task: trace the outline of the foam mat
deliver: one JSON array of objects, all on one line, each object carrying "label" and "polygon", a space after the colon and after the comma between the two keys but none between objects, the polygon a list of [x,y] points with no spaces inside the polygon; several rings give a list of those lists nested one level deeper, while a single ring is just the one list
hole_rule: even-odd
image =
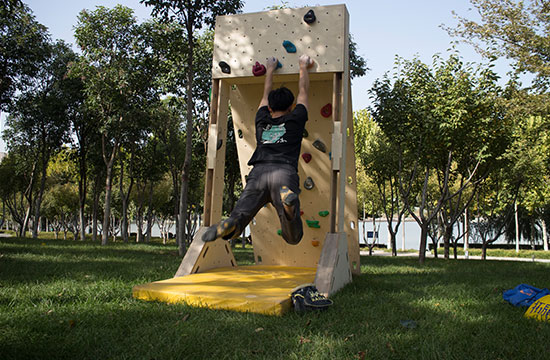
[{"label": "foam mat", "polygon": [[316,268],[277,266],[269,266],[255,265],[253,266],[244,266],[219,268],[200,273],[138,285],[133,288],[133,294],[134,298],[151,301],[159,301],[172,303],[184,302],[192,306],[275,315],[281,315],[291,309],[290,291],[297,286],[314,282]]}]

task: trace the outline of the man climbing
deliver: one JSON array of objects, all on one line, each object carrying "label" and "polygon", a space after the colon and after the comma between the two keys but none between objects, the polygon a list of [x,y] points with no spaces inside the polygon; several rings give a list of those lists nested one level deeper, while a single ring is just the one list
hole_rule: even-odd
[{"label": "man climbing", "polygon": [[302,138],[308,115],[309,68],[313,62],[308,55],[302,55],[299,59],[299,86],[296,107],[292,110],[294,96],[288,88],[284,87],[273,90],[273,75],[279,61],[274,57],[267,60],[263,95],[258,108],[255,121],[257,146],[248,164],[254,167],[248,176],[246,185],[229,218],[216,225],[210,226],[203,235],[203,242],[212,241],[218,238],[228,239],[237,238],[260,209],[269,202],[273,204],[278,214],[282,230],[282,236],[287,243],[294,245],[299,243],[303,234],[302,222],[300,216],[298,164]]}]

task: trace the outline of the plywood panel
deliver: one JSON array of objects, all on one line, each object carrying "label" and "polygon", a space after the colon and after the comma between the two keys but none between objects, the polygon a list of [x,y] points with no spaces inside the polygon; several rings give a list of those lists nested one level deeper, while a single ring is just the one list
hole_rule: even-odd
[{"label": "plywood panel", "polygon": [[[295,266],[317,266],[326,234],[329,230],[330,216],[324,217],[319,215],[319,211],[330,210],[330,182],[332,170],[331,159],[331,133],[334,127],[332,117],[326,118],[321,115],[321,108],[332,101],[333,80],[311,81],[309,97],[309,119],[306,125],[308,137],[303,139],[301,153],[311,153],[312,159],[308,164],[300,157],[298,170],[302,190],[300,200],[304,214],[302,218],[304,222],[304,237],[299,245],[289,245],[276,233],[280,226],[279,219],[273,206],[269,205],[260,211],[251,225],[251,230],[255,256],[257,264]],[[258,105],[261,99],[263,84],[238,84],[232,86],[230,97],[235,133],[242,134],[242,139],[237,135],[237,145],[243,183],[251,169],[247,164],[255,148],[255,135],[254,120]],[[351,180],[346,182],[346,222],[344,226],[349,242],[348,248],[357,250],[357,254],[350,256],[350,263],[355,263],[356,267],[351,270],[357,274],[359,259],[355,181],[355,172],[353,142],[352,130],[347,138],[348,146],[348,158],[347,165]],[[284,85],[297,95],[297,75],[292,82],[275,83],[274,87]],[[321,140],[328,150],[324,154],[313,146],[314,140]],[[311,177],[315,183],[313,190],[307,190],[302,186],[307,177]],[[319,221],[320,228],[308,228],[305,220]]]},{"label": "plywood panel", "polygon": [[[348,13],[344,5],[313,7],[317,20],[311,25],[303,22],[303,17],[310,8],[284,9],[265,12],[221,16],[217,17],[215,31],[213,65],[213,78],[228,78],[252,76],[252,66],[258,61],[264,64],[267,57],[276,56],[284,66],[277,72],[281,74],[292,74],[298,72],[298,57],[302,54],[308,54],[316,63],[311,72],[343,72],[346,55],[346,30]],[[282,45],[283,40],[290,40],[297,49],[296,53],[288,53]],[[219,61],[224,61],[231,66],[231,74],[223,73],[219,65]]]}]

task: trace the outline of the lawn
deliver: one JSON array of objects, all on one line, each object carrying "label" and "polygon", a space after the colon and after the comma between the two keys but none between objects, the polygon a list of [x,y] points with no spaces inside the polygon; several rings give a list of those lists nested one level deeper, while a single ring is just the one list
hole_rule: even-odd
[{"label": "lawn", "polygon": [[[550,287],[550,264],[496,261],[427,259],[425,266],[419,266],[415,258],[362,257],[362,274],[332,298],[336,304],[328,311],[300,316],[293,313],[280,317],[192,308],[182,304],[174,305],[134,300],[131,295],[132,285],[172,277],[180,262],[175,246],[115,243],[102,248],[98,243],[57,240],[0,238],[0,355],[2,359],[49,358],[64,359],[363,359],[547,359],[550,324],[523,318],[524,309],[512,307],[502,300],[501,292],[523,282],[539,287]],[[236,248],[236,257],[241,264],[251,262],[251,249]],[[401,320],[412,320],[414,328],[403,327]]]}]

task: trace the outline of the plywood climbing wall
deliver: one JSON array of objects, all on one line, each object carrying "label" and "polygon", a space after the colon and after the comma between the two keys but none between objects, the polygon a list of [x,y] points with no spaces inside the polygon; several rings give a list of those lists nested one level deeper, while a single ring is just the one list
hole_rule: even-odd
[{"label": "plywood climbing wall", "polygon": [[[255,148],[255,135],[254,118],[262,95],[264,77],[252,77],[252,67],[256,61],[264,64],[267,57],[276,56],[283,66],[275,72],[274,88],[285,85],[297,96],[298,86],[298,57],[306,53],[316,62],[310,71],[309,120],[306,125],[307,135],[302,142],[302,153],[311,154],[312,158],[308,164],[300,156],[299,173],[302,191],[300,198],[303,212],[304,236],[299,245],[288,245],[277,232],[280,227],[279,219],[272,205],[265,206],[250,224],[256,264],[316,267],[320,257],[326,235],[329,231],[330,216],[322,216],[322,212],[330,210],[330,191],[331,183],[334,121],[332,116],[325,117],[320,113],[324,105],[332,104],[334,92],[333,73],[343,73],[344,80],[342,92],[347,104],[339,104],[344,116],[348,117],[347,128],[342,130],[346,147],[346,165],[344,215],[339,217],[339,229],[347,234],[350,269],[353,273],[359,273],[359,254],[357,224],[357,214],[352,114],[349,84],[348,49],[348,14],[344,5],[313,7],[317,20],[309,25],[302,18],[309,8],[276,10],[267,12],[217,17],[214,46],[213,69],[213,78],[221,81],[228,88],[230,105],[237,138],[238,153],[243,183],[251,169],[247,164]],[[282,45],[283,40],[290,40],[297,49],[296,53],[288,53]],[[310,190],[305,189],[303,183],[309,176],[316,186]],[[312,144],[317,140],[326,146],[326,153],[316,149]],[[231,73],[223,73],[219,64],[222,60],[230,66]],[[319,228],[308,227],[306,221],[318,221]]]}]

